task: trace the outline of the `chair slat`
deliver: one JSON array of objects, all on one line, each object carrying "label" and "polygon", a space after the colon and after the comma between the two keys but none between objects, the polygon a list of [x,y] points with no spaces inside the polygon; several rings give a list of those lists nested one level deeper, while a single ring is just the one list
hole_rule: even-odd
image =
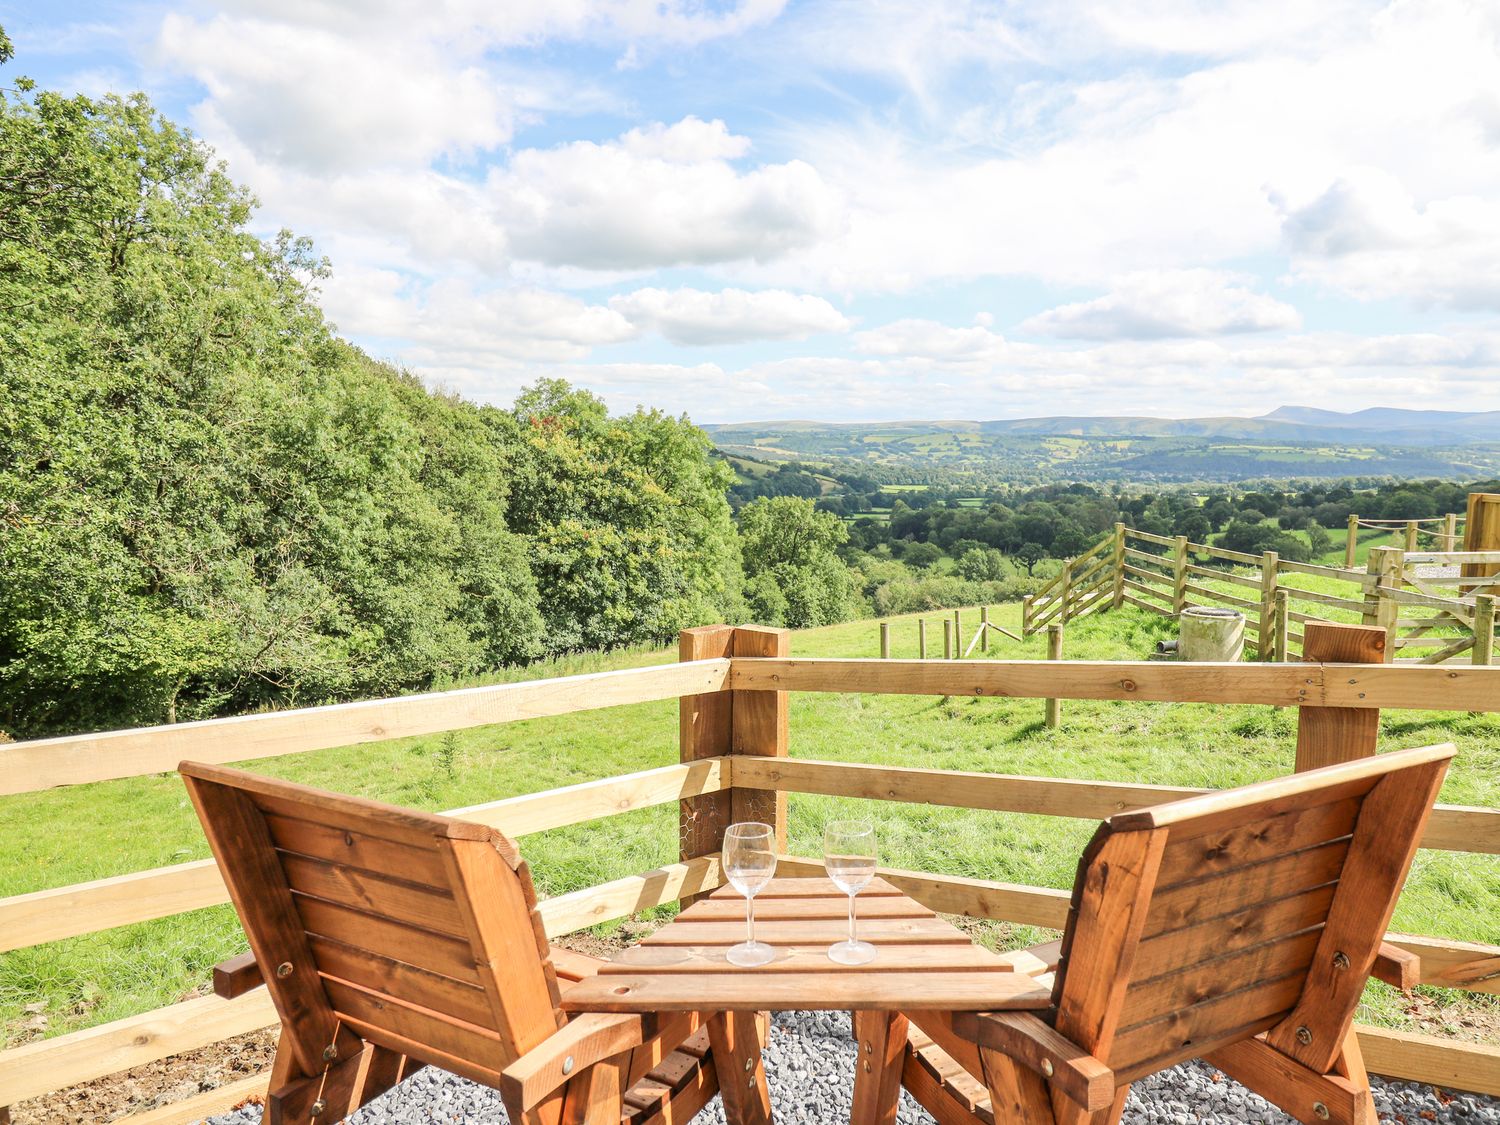
[{"label": "chair slat", "polygon": [[376,951],[412,966],[476,985],[480,982],[474,963],[474,954],[467,942],[358,911],[320,899],[297,895],[295,899],[297,909],[308,932],[338,941],[350,946]]},{"label": "chair slat", "polygon": [[1156,895],[1175,885],[1255,864],[1280,855],[1291,849],[1304,849],[1315,844],[1347,837],[1352,831],[1362,803],[1359,798],[1348,798],[1336,802],[1289,810],[1232,827],[1190,834],[1186,823],[1173,830],[1163,857]]},{"label": "chair slat", "polygon": [[446,871],[433,837],[418,845],[403,844],[355,831],[296,818],[270,814],[264,819],[279,850],[374,872],[400,872],[407,881],[437,888],[447,887]]},{"label": "chair slat", "polygon": [[1108,1059],[1119,1080],[1126,1082],[1205,1053],[1223,1044],[1252,1035],[1277,1023],[1294,1004],[1301,993],[1305,972],[1297,972],[1278,979],[1259,982],[1242,990],[1170,1012],[1160,1018],[1119,1032]]},{"label": "chair slat", "polygon": [[468,1022],[483,1025],[492,1019],[490,1003],[484,990],[476,983],[467,983],[394,960],[376,953],[311,934],[310,943],[320,972],[416,1005],[448,1012]]},{"label": "chair slat", "polygon": [[1132,982],[1126,994],[1122,1019],[1127,1025],[1150,1021],[1176,1010],[1188,1008],[1252,985],[1258,981],[1275,978],[1294,973],[1305,973],[1321,935],[1321,925],[1311,929],[1285,936],[1212,960],[1204,961],[1149,980]]},{"label": "chair slat", "polygon": [[1349,848],[1349,840],[1345,838],[1190,883],[1181,884],[1163,891],[1152,898],[1145,933],[1147,938],[1225,915],[1237,913],[1257,904],[1272,902],[1337,881]]},{"label": "chair slat", "polygon": [[1241,911],[1142,940],[1133,965],[1134,980],[1146,981],[1164,974],[1178,971],[1285,934],[1298,932],[1321,923],[1325,918],[1337,884],[1326,884],[1315,889],[1270,902],[1257,903]]},{"label": "chair slat", "polygon": [[390,996],[329,977],[324,984],[335,1012],[346,1021],[387,1027],[399,1035],[424,1044],[453,1057],[468,1059],[480,1064],[499,1064],[503,1050],[498,1034],[492,1030],[454,1019],[432,1009],[403,1003]]},{"label": "chair slat", "polygon": [[302,895],[319,898],[357,911],[398,921],[420,929],[442,933],[463,940],[468,939],[465,926],[451,894],[389,878],[367,871],[290,854],[282,854],[281,862],[291,888]]}]

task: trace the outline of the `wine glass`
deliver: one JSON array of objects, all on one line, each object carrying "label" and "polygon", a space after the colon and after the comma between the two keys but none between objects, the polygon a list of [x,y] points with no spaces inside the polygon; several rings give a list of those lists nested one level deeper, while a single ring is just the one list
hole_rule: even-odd
[{"label": "wine glass", "polygon": [[747,967],[769,964],[775,954],[772,946],[755,940],[753,898],[772,878],[776,865],[772,827],[764,823],[748,822],[731,825],[726,832],[723,847],[723,869],[731,884],[746,898],[747,940],[729,949],[725,956],[731,964]]},{"label": "wine glass", "polygon": [[834,944],[828,950],[828,955],[834,962],[847,965],[865,964],[874,959],[876,952],[874,945],[856,939],[856,896],[874,877],[877,859],[875,828],[869,821],[844,820],[829,822],[825,828],[825,866],[830,879],[849,896],[849,938]]}]

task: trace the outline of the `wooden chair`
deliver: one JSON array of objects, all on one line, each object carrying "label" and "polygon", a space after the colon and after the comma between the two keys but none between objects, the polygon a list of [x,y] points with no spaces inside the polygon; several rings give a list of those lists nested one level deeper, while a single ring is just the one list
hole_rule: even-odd
[{"label": "wooden chair", "polygon": [[863,1054],[878,1064],[856,1076],[856,1104],[868,1106],[865,1122],[892,1123],[901,1083],[944,1125],[1113,1125],[1120,1120],[1130,1082],[1200,1056],[1307,1125],[1375,1125],[1376,1117],[1351,1020],[1371,971],[1406,987],[1416,982],[1416,960],[1382,940],[1454,748],[1446,745],[1387,754],[1115,816],[1104,822],[1081,857],[1063,941],[1012,956],[1016,968],[1053,981],[1053,1005],[1046,1013],[907,1013],[893,1018],[862,1015],[855,1023]]},{"label": "wooden chair", "polygon": [[331,1125],[427,1063],[500,1089],[512,1121],[526,1125],[667,1125],[689,1121],[720,1087],[708,1046],[719,1022],[690,1013],[655,1016],[589,1014],[570,1019],[559,1010],[560,991],[598,966],[592,959],[548,947],[527,866],[510,839],[487,826],[316,790],[227,768],[185,762],[179,767],[250,943],[250,953],[218,968],[215,988],[226,997],[265,983],[283,1024],[270,1081],[267,1122]]}]

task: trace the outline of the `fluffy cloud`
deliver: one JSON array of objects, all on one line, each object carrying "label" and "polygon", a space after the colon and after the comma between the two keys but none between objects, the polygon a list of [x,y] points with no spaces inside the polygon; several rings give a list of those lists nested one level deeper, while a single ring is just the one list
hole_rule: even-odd
[{"label": "fluffy cloud", "polygon": [[705,123],[690,117],[671,127],[634,130],[615,143],[575,142],[548,149],[518,151],[507,166],[491,173],[486,186],[508,231],[514,255],[548,265],[603,270],[636,270],[677,265],[770,260],[817,242],[836,227],[838,199],[810,164],[797,160],[739,171],[727,158],[745,152],[746,142],[730,135],[722,122]]},{"label": "fluffy cloud", "polygon": [[263,160],[318,172],[391,164],[419,167],[442,155],[464,155],[498,146],[511,138],[517,102],[527,99],[470,59],[445,57],[433,43],[404,37],[359,37],[291,24],[221,16],[201,22],[170,13],[162,24],[157,47],[161,60],[198,78],[209,95],[197,111],[200,127],[213,136],[231,135]]},{"label": "fluffy cloud", "polygon": [[1110,293],[1097,299],[1063,305],[1028,319],[1020,326],[1026,332],[1063,338],[1096,340],[1206,337],[1299,328],[1301,318],[1292,306],[1249,288],[1250,279],[1213,270],[1200,269],[1179,271],[1144,271],[1120,278]]},{"label": "fluffy cloud", "polygon": [[405,341],[402,354],[417,366],[439,364],[445,368],[481,367],[492,361],[517,360],[563,361],[584,358],[596,346],[630,340],[639,330],[619,313],[603,306],[590,305],[569,295],[530,288],[478,289],[465,281],[447,280],[429,284],[410,281],[391,271],[348,271],[334,277],[325,294],[325,305],[342,330],[364,337]]},{"label": "fluffy cloud", "polygon": [[753,292],[737,289],[709,292],[693,289],[664,290],[648,287],[610,299],[610,308],[641,328],[656,331],[673,343],[690,346],[738,343],[759,340],[781,340],[802,339],[814,334],[847,331],[851,323],[822,297],[775,290]]},{"label": "fluffy cloud", "polygon": [[1286,210],[1283,227],[1296,278],[1362,298],[1408,298],[1419,304],[1443,304],[1463,309],[1500,311],[1500,199],[1461,195],[1418,204],[1396,177],[1375,168],[1352,170],[1305,206]]}]

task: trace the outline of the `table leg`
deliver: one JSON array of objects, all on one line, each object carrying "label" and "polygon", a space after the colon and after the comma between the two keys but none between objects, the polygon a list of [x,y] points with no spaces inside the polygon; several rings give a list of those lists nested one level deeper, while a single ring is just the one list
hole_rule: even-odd
[{"label": "table leg", "polygon": [[876,1011],[856,1011],[851,1014],[858,1055],[856,1063],[851,1122],[855,1125],[895,1125],[899,1100],[901,1075],[908,1035],[908,1018],[900,1013]]},{"label": "table leg", "polygon": [[713,1014],[708,1023],[712,1058],[717,1072],[727,1122],[731,1125],[771,1125],[772,1116],[769,1093],[761,1054],[763,1043],[757,1012],[734,1011]]}]

